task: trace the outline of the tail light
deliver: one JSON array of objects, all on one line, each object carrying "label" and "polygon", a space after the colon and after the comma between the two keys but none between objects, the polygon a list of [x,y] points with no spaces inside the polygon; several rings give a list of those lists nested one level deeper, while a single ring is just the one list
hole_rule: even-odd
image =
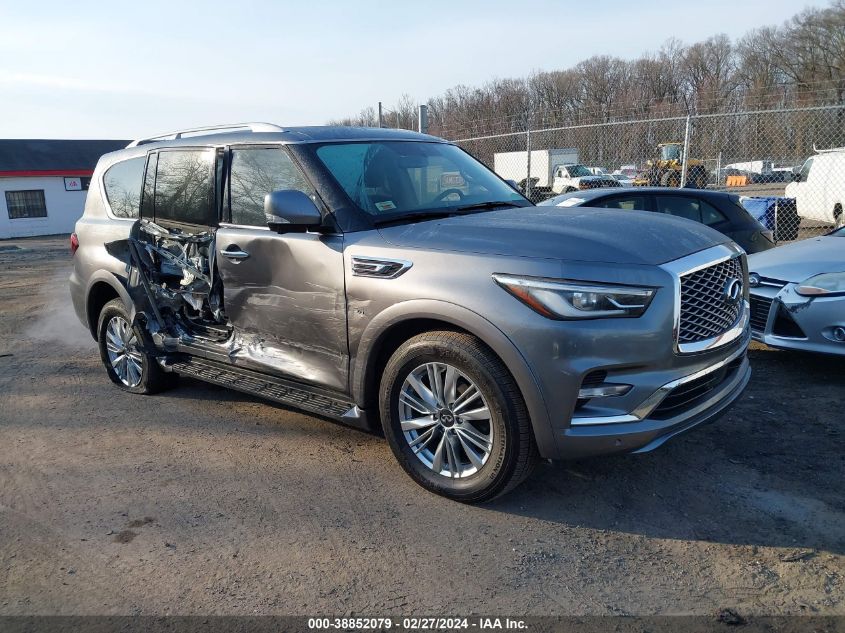
[{"label": "tail light", "polygon": [[72,233],[70,237],[70,245],[71,255],[74,256],[79,247],[79,241],[76,233]]}]

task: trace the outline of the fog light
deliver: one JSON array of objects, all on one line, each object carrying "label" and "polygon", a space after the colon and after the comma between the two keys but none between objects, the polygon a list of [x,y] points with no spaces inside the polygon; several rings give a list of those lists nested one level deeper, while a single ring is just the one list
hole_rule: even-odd
[{"label": "fog light", "polygon": [[626,394],[632,387],[632,385],[624,384],[602,383],[603,384],[583,388],[579,390],[578,399],[590,399],[599,397],[618,396]]}]

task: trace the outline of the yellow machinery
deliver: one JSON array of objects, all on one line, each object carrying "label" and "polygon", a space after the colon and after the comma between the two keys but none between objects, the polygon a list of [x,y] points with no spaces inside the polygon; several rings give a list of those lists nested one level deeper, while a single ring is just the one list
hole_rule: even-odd
[{"label": "yellow machinery", "polygon": [[[658,155],[656,159],[647,161],[645,171],[633,181],[633,185],[638,186],[653,186],[676,187],[681,186],[683,163],[683,143],[679,142],[660,143],[657,148]],[[707,171],[702,161],[695,159],[687,159],[687,173],[686,186],[697,188],[706,188],[708,179]]]}]

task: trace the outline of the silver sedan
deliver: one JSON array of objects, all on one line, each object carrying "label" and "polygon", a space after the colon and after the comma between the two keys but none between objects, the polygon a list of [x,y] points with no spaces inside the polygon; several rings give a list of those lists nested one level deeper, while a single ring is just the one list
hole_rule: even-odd
[{"label": "silver sedan", "polygon": [[776,348],[801,350],[845,355],[845,227],[822,237],[794,243],[749,256],[749,273],[752,336],[756,340]]}]

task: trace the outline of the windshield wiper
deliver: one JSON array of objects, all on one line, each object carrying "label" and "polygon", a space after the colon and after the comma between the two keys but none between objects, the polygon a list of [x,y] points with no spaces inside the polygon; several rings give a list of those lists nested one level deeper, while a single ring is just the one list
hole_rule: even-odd
[{"label": "windshield wiper", "polygon": [[373,223],[379,226],[395,223],[397,224],[428,219],[435,219],[449,217],[456,214],[453,210],[443,209],[445,210],[436,210],[412,212],[396,216],[381,218],[376,217]]},{"label": "windshield wiper", "polygon": [[522,206],[513,202],[507,201],[488,201],[460,206],[456,207],[457,211],[467,211],[487,209],[502,207],[517,207]]},{"label": "windshield wiper", "polygon": [[515,207],[522,206],[512,202],[506,201],[487,201],[462,206],[433,210],[411,212],[396,216],[390,216],[382,218],[375,217],[374,222],[377,226],[382,226],[390,224],[398,224],[430,219],[436,219],[462,215],[472,211],[497,208],[505,206],[508,207]]}]

